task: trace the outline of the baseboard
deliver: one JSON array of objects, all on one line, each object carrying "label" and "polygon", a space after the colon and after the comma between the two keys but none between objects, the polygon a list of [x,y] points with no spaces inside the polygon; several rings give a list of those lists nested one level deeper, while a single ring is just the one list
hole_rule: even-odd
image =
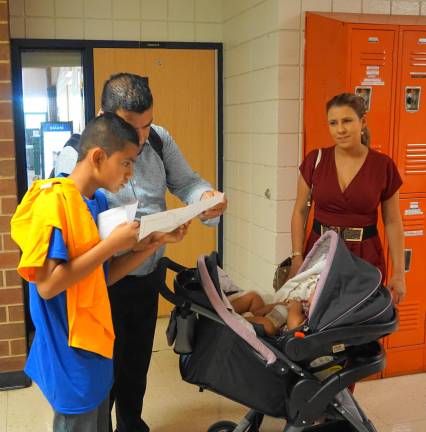
[{"label": "baseboard", "polygon": [[10,390],[23,388],[31,386],[32,382],[30,378],[22,371],[15,371],[13,372],[0,372],[0,390]]}]

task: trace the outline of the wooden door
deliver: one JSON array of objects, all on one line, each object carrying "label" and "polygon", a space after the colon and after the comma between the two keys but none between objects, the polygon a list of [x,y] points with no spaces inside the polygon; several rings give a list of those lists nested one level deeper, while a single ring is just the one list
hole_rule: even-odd
[{"label": "wooden door", "polygon": [[[215,50],[159,49],[137,48],[96,48],[94,55],[95,108],[100,109],[100,100],[103,84],[113,73],[128,72],[148,77],[150,86],[154,99],[154,123],[163,126],[171,133],[191,167],[215,187],[217,166],[216,107],[216,59]],[[205,226],[198,220],[194,220],[186,237],[181,243],[167,246],[166,255],[185,266],[194,267],[198,255],[216,250],[217,230]],[[159,315],[167,315],[171,309],[171,304],[160,297]],[[184,205],[168,192],[167,201],[168,209]],[[172,287],[173,275],[169,274],[167,279],[169,287]]]}]

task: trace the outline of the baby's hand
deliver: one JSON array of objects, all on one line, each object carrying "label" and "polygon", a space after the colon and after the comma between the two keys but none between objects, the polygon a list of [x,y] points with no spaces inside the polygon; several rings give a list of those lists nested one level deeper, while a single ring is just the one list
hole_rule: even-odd
[{"label": "baby's hand", "polygon": [[302,310],[302,305],[301,301],[295,299],[291,299],[286,301],[286,306],[288,309],[301,310]]},{"label": "baby's hand", "polygon": [[129,249],[133,247],[136,243],[138,239],[139,233],[139,222],[135,221],[130,223],[123,223],[118,225],[105,240],[109,242],[114,251],[114,253],[123,250]]}]

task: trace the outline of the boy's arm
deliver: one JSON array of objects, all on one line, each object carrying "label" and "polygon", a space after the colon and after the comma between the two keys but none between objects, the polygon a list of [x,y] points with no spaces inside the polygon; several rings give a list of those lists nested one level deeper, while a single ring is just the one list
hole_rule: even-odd
[{"label": "boy's arm", "polygon": [[149,243],[140,250],[138,248],[137,244],[134,249],[124,254],[113,258],[111,261],[108,273],[108,279],[107,284],[112,285],[127,275],[136,268],[157,250],[167,243],[175,243],[181,241],[186,234],[190,223],[189,222],[168,233],[159,233],[159,232],[151,234]]},{"label": "boy's arm", "polygon": [[107,260],[113,255],[120,250],[126,249],[134,245],[139,228],[139,224],[135,222],[130,224],[122,224],[115,228],[113,232],[104,240],[85,253],[67,262],[64,262],[60,260],[47,258],[43,266],[36,269],[35,274],[37,289],[42,298],[48,300],[64,291],[87,276]]}]

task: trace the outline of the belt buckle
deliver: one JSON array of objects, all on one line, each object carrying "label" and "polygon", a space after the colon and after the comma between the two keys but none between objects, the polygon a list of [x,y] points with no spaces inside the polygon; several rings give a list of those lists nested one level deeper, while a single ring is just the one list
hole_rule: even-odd
[{"label": "belt buckle", "polygon": [[[348,228],[344,229],[343,234],[343,238],[345,241],[356,242],[361,242],[363,237],[364,228],[360,227],[362,228]],[[353,237],[351,236],[354,235]]]},{"label": "belt buckle", "polygon": [[321,223],[321,235],[322,235],[326,232],[331,230],[332,231],[336,232],[337,234],[341,235],[343,231],[342,231],[341,227],[335,226],[330,226],[322,225]]}]

